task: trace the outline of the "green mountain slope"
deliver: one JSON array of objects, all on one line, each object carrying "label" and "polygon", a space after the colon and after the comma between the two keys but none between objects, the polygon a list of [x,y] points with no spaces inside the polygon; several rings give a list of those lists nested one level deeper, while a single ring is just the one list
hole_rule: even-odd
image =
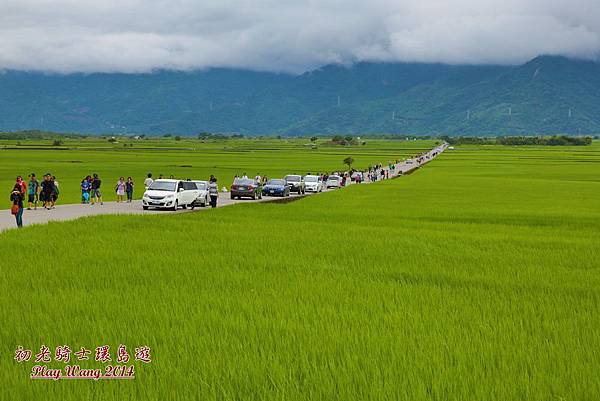
[{"label": "green mountain slope", "polygon": [[151,74],[91,74],[51,75],[10,71],[0,74],[0,130],[39,129],[91,133],[171,133],[194,134],[202,131],[303,135],[317,133],[339,133],[458,134],[462,135],[555,133],[584,134],[600,132],[600,67],[600,63],[548,56],[541,56],[521,66],[452,66],[440,64],[412,64],[360,63],[350,67],[332,65],[297,76],[251,71],[220,69],[190,72],[158,72]]}]

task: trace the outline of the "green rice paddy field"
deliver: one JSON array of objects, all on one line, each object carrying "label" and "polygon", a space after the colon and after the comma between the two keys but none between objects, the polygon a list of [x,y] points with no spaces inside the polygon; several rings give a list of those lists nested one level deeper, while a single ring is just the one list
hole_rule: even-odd
[{"label": "green rice paddy field", "polygon": [[[285,204],[248,204],[189,214],[91,218],[0,233],[0,400],[471,400],[598,400],[600,389],[600,145],[590,147],[552,148],[463,147],[447,153],[413,174],[377,184],[355,186]],[[29,380],[33,361],[18,363],[12,359],[18,344],[37,352],[40,346],[68,345],[73,349],[110,345],[113,352],[121,342],[132,348],[144,344],[152,348],[152,363],[135,362],[135,380]],[[81,366],[104,367],[100,362],[86,361]],[[64,366],[63,362],[50,362],[51,368]],[[188,163],[185,158],[167,163]]]}]

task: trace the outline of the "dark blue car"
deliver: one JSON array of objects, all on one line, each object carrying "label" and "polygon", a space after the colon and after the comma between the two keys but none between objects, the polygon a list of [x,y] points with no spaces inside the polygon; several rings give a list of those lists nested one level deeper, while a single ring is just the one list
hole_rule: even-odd
[{"label": "dark blue car", "polygon": [[264,186],[262,190],[263,196],[289,196],[290,192],[290,188],[284,179],[270,179]]}]

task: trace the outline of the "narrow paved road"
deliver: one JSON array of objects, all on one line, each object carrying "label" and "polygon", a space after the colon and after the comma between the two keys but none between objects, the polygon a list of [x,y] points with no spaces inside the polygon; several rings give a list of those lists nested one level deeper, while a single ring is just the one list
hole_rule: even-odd
[{"label": "narrow paved road", "polygon": [[[59,205],[54,209],[50,210],[39,208],[36,210],[25,210],[23,216],[23,225],[43,224],[53,221],[59,221],[76,219],[81,217],[112,214],[154,214],[187,213],[192,212],[189,208],[185,210],[181,209],[176,212],[160,210],[143,210],[141,200],[137,200],[130,203],[104,202],[104,205],[83,205],[79,204]],[[420,162],[414,157],[411,163],[405,161],[397,164],[394,173],[390,172],[390,179],[418,168],[435,158],[447,148],[448,144],[443,144],[422,155]],[[274,201],[281,200],[282,198],[263,197],[263,200],[231,200],[228,193],[221,193],[219,197],[218,207],[222,207],[239,203]],[[10,210],[0,210],[0,232],[12,228],[16,228],[15,218],[11,215]],[[196,208],[193,212],[203,210],[210,208]],[[298,197],[300,195],[290,194],[290,198]]]}]

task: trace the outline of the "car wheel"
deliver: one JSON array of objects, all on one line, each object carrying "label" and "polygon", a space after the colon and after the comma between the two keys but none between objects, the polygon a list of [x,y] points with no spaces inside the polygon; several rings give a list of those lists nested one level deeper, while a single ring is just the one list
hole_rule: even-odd
[{"label": "car wheel", "polygon": [[173,207],[172,208],[173,211],[177,211],[178,207],[178,201],[176,200]]},{"label": "car wheel", "polygon": [[182,209],[187,209],[187,205],[183,204],[185,205],[182,205]]},{"label": "car wheel", "polygon": [[252,200],[255,200],[256,199],[256,195],[254,192],[251,197]]},{"label": "car wheel", "polygon": [[148,206],[143,206],[143,210],[148,210]]}]

